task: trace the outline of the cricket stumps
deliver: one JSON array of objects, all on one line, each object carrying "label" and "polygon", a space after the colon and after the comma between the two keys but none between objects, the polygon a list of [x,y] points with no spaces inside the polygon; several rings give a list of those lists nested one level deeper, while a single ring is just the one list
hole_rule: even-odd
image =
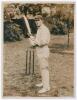
[{"label": "cricket stumps", "polygon": [[30,48],[26,49],[26,75],[34,74],[34,58],[35,60],[34,49],[33,48]]}]

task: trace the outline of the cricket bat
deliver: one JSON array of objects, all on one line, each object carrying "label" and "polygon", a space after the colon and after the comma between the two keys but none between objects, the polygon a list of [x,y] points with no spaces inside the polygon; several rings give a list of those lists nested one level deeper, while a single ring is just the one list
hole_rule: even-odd
[{"label": "cricket bat", "polygon": [[28,21],[25,15],[23,17],[27,28],[28,30],[28,31],[27,35],[32,37],[29,38],[30,43],[33,45],[34,43],[34,37],[32,36],[30,26]]},{"label": "cricket bat", "polygon": [[27,28],[28,30],[28,36],[32,35],[31,34],[31,31],[29,23],[25,15],[23,15],[24,20]]}]

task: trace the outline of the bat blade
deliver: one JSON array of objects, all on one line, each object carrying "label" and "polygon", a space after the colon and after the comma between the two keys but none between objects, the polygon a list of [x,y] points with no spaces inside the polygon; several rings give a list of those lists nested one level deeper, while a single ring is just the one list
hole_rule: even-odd
[{"label": "bat blade", "polygon": [[31,31],[29,23],[25,15],[24,17],[23,15],[25,23],[28,30],[28,35],[31,35]]}]

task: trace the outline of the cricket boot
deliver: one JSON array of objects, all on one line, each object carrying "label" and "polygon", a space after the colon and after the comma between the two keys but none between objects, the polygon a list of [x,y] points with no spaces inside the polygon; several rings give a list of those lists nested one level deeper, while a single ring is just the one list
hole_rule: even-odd
[{"label": "cricket boot", "polygon": [[38,87],[42,87],[43,85],[43,83],[40,83],[35,85]]},{"label": "cricket boot", "polygon": [[37,92],[39,93],[44,93],[49,91],[50,89],[50,88],[49,86],[46,90],[46,88],[42,88],[42,89]]}]

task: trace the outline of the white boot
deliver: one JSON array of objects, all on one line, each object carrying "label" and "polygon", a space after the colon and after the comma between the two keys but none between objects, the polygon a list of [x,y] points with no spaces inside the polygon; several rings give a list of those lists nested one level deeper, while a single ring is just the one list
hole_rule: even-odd
[{"label": "white boot", "polygon": [[45,89],[47,88],[43,88],[37,92],[40,93],[44,93],[50,90],[50,86],[49,88]]},{"label": "white boot", "polygon": [[35,85],[38,87],[42,87],[43,85],[43,83],[40,83]]}]

